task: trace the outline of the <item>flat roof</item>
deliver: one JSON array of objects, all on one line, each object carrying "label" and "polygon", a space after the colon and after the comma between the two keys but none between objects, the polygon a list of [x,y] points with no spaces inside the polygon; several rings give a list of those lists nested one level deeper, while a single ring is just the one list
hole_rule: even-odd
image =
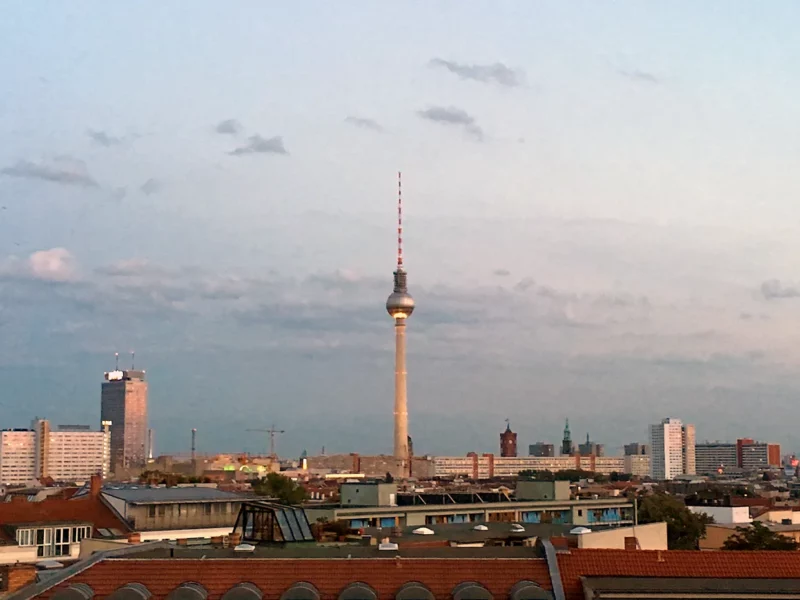
[{"label": "flat roof", "polygon": [[242,501],[253,498],[253,497],[206,487],[140,487],[138,488],[103,488],[103,493],[109,496],[123,500],[131,504],[188,503],[199,502],[219,502]]}]

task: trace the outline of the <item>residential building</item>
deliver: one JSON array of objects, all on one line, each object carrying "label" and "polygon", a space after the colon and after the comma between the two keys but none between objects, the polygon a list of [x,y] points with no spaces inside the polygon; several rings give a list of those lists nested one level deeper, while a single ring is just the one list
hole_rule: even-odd
[{"label": "residential building", "polygon": [[689,510],[697,514],[704,514],[713,518],[715,523],[730,524],[730,523],[741,524],[751,523],[750,510],[749,506],[726,506],[704,505],[688,506]]},{"label": "residential building", "polygon": [[695,430],[693,425],[685,425],[677,418],[664,418],[660,424],[650,425],[651,466],[651,476],[658,480],[668,480],[683,475],[695,475]]},{"label": "residential building", "polygon": [[511,431],[510,427],[510,423],[507,419],[507,429],[500,434],[500,441],[501,457],[517,457],[517,434]]},{"label": "residential building", "polygon": [[622,473],[623,472],[636,477],[645,477],[650,475],[651,463],[651,456],[648,454],[630,454],[623,457],[624,465]]},{"label": "residential building", "polygon": [[756,471],[781,466],[781,452],[779,444],[766,443],[758,442],[752,439],[747,438],[737,439],[736,448],[737,456],[739,467],[748,471]]},{"label": "residential building", "polygon": [[529,445],[529,449],[528,454],[533,457],[555,457],[555,452],[554,445],[552,444],[541,442],[537,442],[537,443]]},{"label": "residential building", "polygon": [[148,447],[148,389],[144,370],[117,370],[105,373],[101,393],[101,421],[111,421],[111,470],[116,473],[122,469],[135,469],[145,467]]},{"label": "residential building", "polygon": [[559,471],[576,469],[608,475],[613,472],[626,473],[625,457],[603,457],[578,455],[550,457],[527,456],[521,457],[499,457],[489,453],[485,454],[470,453],[465,457],[432,457],[434,477],[449,478],[463,477],[476,480],[497,477],[513,477],[526,470],[540,470]]},{"label": "residential building", "polygon": [[0,484],[25,484],[33,480],[48,477],[59,482],[84,482],[94,475],[107,476],[109,471],[110,449],[110,435],[107,429],[100,431],[93,431],[87,426],[59,426],[55,431],[51,427],[49,421],[42,419],[34,419],[31,429],[4,431],[0,432]]},{"label": "residential building", "polygon": [[732,443],[716,442],[706,442],[695,445],[696,473],[702,475],[709,475],[718,473],[720,471],[725,471],[738,467],[737,449],[737,445]]},{"label": "residential building", "polygon": [[21,589],[15,588],[14,600],[96,598],[284,599],[449,600],[565,600],[647,598],[651,600],[741,598],[757,600],[800,596],[800,553],[760,551],[749,552],[633,550],[641,545],[635,536],[626,536],[626,549],[576,548],[563,538],[540,538],[531,546],[453,548],[445,545],[402,549],[393,542],[377,545],[312,546],[292,543],[255,547],[249,552],[234,552],[218,543],[192,547],[160,542],[130,545],[126,548],[99,552],[75,566],[38,579],[31,566],[25,578],[17,566],[16,580],[36,582]]}]

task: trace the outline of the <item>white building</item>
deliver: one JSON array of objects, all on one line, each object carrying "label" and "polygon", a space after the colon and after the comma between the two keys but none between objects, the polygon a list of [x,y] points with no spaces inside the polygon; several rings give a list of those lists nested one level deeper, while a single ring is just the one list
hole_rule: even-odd
[{"label": "white building", "polygon": [[49,422],[42,419],[36,419],[31,430],[12,430],[0,431],[0,484],[26,484],[33,480],[48,476],[59,482],[80,482],[88,480],[94,474],[108,475],[110,458],[110,436],[108,431],[92,431],[88,427],[68,426],[61,426],[55,431],[51,430]]},{"label": "white building", "polygon": [[651,450],[650,473],[654,480],[669,480],[684,474],[695,475],[695,429],[693,425],[685,425],[677,418],[665,418],[661,423],[650,426],[650,438]]}]

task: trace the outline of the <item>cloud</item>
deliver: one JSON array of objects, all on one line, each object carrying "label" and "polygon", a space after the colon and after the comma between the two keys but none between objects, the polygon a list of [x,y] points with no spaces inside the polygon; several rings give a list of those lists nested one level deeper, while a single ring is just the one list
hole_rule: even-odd
[{"label": "cloud", "polygon": [[268,139],[256,134],[249,137],[247,144],[233,150],[228,154],[236,156],[248,154],[280,154],[287,155],[288,153],[284,146],[283,140],[281,136],[276,136]]},{"label": "cloud", "polygon": [[507,269],[502,268],[498,268],[493,271],[493,275],[500,277],[507,277],[511,275],[511,272]]},{"label": "cloud", "polygon": [[649,84],[658,84],[662,82],[660,78],[651,73],[639,70],[618,70],[619,74],[633,81]]},{"label": "cloud", "polygon": [[0,173],[8,176],[46,181],[68,185],[73,185],[87,187],[98,187],[97,183],[87,171],[85,164],[81,161],[65,157],[61,157],[53,161],[36,163],[26,160],[19,160],[12,166],[3,168]]},{"label": "cloud", "polygon": [[351,116],[345,118],[344,122],[348,123],[357,127],[368,129],[379,132],[383,132],[384,130],[382,126],[373,119]]},{"label": "cloud", "polygon": [[68,250],[60,247],[33,252],[27,259],[22,260],[15,257],[11,257],[0,264],[0,278],[4,278],[28,280],[35,280],[49,282],[65,282],[74,280],[76,276],[76,267],[74,258]]},{"label": "cloud", "polygon": [[243,128],[240,122],[235,119],[227,119],[220,122],[216,125],[214,129],[216,133],[226,135],[237,135],[241,132]]},{"label": "cloud", "polygon": [[494,83],[508,87],[518,87],[521,83],[522,77],[522,73],[514,70],[503,64],[498,62],[490,65],[474,65],[463,64],[438,58],[434,58],[429,63],[429,67],[444,68],[457,75],[462,79],[467,79],[487,83]]},{"label": "cloud", "polygon": [[766,300],[794,298],[800,297],[800,288],[793,286],[786,286],[779,280],[773,279],[762,282],[760,289],[763,296]]},{"label": "cloud", "polygon": [[462,127],[469,134],[479,141],[484,140],[484,134],[480,127],[476,124],[476,120],[464,110],[453,106],[448,107],[434,106],[427,109],[418,111],[418,115],[422,118],[437,123],[453,126]]},{"label": "cloud", "polygon": [[140,191],[147,195],[150,195],[156,193],[162,189],[162,183],[158,180],[154,178],[150,178],[140,186]]},{"label": "cloud", "polygon": [[122,138],[111,135],[104,131],[100,130],[96,130],[88,129],[87,134],[96,144],[106,147],[110,147],[120,145],[124,143],[124,139]]}]

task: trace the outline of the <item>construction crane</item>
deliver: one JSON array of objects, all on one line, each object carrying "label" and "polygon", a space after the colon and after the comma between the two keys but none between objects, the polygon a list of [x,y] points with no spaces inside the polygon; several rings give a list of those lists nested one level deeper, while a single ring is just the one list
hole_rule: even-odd
[{"label": "construction crane", "polygon": [[266,433],[269,434],[269,443],[270,457],[274,458],[276,457],[275,450],[275,435],[285,433],[285,430],[277,430],[274,424],[268,429],[248,429],[245,431]]}]

